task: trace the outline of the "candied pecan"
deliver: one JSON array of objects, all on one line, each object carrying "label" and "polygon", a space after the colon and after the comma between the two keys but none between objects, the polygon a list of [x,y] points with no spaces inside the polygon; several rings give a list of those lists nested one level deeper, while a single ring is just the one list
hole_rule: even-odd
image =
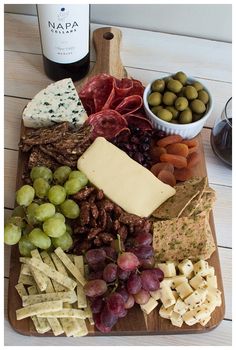
[{"label": "candied pecan", "polygon": [[100,203],[99,201],[99,206],[104,208],[105,211],[108,212],[113,210],[114,208],[114,203],[112,202],[108,199],[103,199],[103,201],[102,199]]},{"label": "candied pecan", "polygon": [[123,211],[118,205],[114,204],[114,213],[117,218],[123,213]]},{"label": "candied pecan", "polygon": [[110,217],[109,213],[107,213],[106,222],[106,228],[105,226],[106,231],[110,231],[111,230],[113,226],[113,222],[111,216]]},{"label": "candied pecan", "polygon": [[81,200],[86,200],[95,189],[94,187],[86,187],[88,186],[85,187],[75,194],[74,193],[73,198],[80,201]]},{"label": "candied pecan", "polygon": [[89,239],[87,240],[91,240],[93,239],[102,231],[101,228],[94,228],[90,230],[87,238]]},{"label": "candied pecan", "polygon": [[89,228],[85,226],[75,226],[73,230],[73,233],[76,234],[84,234],[89,232]]},{"label": "candied pecan", "polygon": [[116,218],[113,222],[113,229],[114,231],[118,231],[118,230],[120,227],[121,226],[119,220],[117,219]]},{"label": "candied pecan", "polygon": [[124,240],[126,239],[128,234],[128,230],[126,226],[124,225],[123,225],[118,229],[118,233],[120,236],[121,240],[125,241]]},{"label": "candied pecan", "polygon": [[90,223],[89,224],[91,228],[97,228],[98,226],[98,225],[95,218],[91,217],[90,218]]},{"label": "candied pecan", "polygon": [[103,242],[102,241],[99,237],[96,237],[94,241],[94,245],[99,246],[101,246]]},{"label": "candied pecan", "polygon": [[92,216],[94,219],[97,219],[99,215],[99,211],[95,203],[90,203],[90,208]]},{"label": "candied pecan", "polygon": [[134,214],[131,214],[123,212],[123,214],[122,212],[119,218],[119,221],[125,224],[136,226],[141,225],[143,225],[145,219],[142,218]]},{"label": "candied pecan", "polygon": [[73,253],[76,255],[80,255],[84,252],[88,250],[92,247],[92,243],[90,242],[91,241],[85,240],[81,242],[79,242],[75,245],[73,249]]},{"label": "candied pecan", "polygon": [[95,190],[94,193],[93,191],[91,195],[90,193],[90,195],[87,199],[88,202],[90,203],[94,203],[96,199],[96,195]]},{"label": "candied pecan", "polygon": [[89,224],[90,218],[90,205],[89,203],[85,201],[86,202],[82,202],[80,206],[80,224],[83,226]]},{"label": "candied pecan", "polygon": [[104,194],[103,190],[99,189],[97,192],[97,197],[96,195],[97,200],[100,200],[104,198]]},{"label": "candied pecan", "polygon": [[103,233],[100,233],[98,237],[102,240],[104,244],[106,244],[112,242],[114,239],[113,235],[109,233],[105,232],[101,232]]},{"label": "candied pecan", "polygon": [[143,224],[143,225],[136,226],[135,229],[135,234],[142,233],[149,233],[152,229],[152,222],[148,220],[144,220],[146,221]]},{"label": "candied pecan", "polygon": [[105,210],[103,209],[105,208],[100,208],[99,213],[98,222],[98,226],[101,227],[102,230],[104,230],[106,226],[107,218],[107,214]]}]

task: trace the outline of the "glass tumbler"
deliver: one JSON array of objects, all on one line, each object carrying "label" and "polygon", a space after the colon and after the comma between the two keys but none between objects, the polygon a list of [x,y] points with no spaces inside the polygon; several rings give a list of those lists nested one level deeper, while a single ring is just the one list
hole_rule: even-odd
[{"label": "glass tumbler", "polygon": [[221,115],[217,118],[213,129],[211,133],[211,145],[214,152],[221,160],[230,166],[232,166],[232,96],[227,102]]}]

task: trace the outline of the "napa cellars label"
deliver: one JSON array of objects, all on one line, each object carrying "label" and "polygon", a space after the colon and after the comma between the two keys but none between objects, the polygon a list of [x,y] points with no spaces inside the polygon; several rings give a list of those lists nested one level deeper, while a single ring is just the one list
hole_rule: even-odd
[{"label": "napa cellars label", "polygon": [[38,14],[41,36],[42,47],[43,55],[50,60],[59,63],[63,63],[67,64],[75,62],[81,59],[87,55],[89,51],[89,5],[79,5],[81,6],[73,5],[38,5]]}]

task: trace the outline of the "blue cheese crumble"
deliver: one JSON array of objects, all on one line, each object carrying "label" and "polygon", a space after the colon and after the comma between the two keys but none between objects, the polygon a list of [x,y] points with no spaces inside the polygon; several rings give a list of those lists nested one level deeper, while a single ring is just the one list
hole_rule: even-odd
[{"label": "blue cheese crumble", "polygon": [[23,121],[25,127],[35,128],[46,127],[59,123],[67,121],[72,126],[78,126],[83,124],[88,117],[86,112],[78,95],[72,80],[70,78],[64,79],[51,84],[47,87],[39,92],[27,105],[23,112]]}]

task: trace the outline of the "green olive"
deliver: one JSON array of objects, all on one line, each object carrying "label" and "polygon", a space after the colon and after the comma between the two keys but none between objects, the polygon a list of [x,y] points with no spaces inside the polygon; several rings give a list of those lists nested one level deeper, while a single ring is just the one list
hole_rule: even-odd
[{"label": "green olive", "polygon": [[162,79],[158,79],[160,80],[156,80],[152,83],[151,87],[152,91],[157,92],[163,92],[165,88],[165,81]]},{"label": "green olive", "polygon": [[168,122],[172,119],[172,113],[166,109],[161,109],[160,111],[159,109],[157,116],[161,119]]},{"label": "green olive", "polygon": [[179,123],[182,124],[187,124],[192,122],[192,112],[189,110],[185,110],[181,112],[179,118]]},{"label": "green olive", "polygon": [[173,92],[167,91],[166,91],[163,96],[163,100],[162,100],[164,104],[169,106],[173,106],[175,101],[177,97]]},{"label": "green olive", "polygon": [[169,76],[165,78],[164,77],[165,85],[167,85],[167,83],[171,80],[173,80],[173,77],[171,76]]},{"label": "green olive", "polygon": [[170,123],[175,124],[179,124],[178,120],[174,119],[173,118],[170,122]]},{"label": "green olive", "polygon": [[172,113],[172,117],[173,119],[177,119],[179,114],[179,111],[172,106],[167,106],[166,109],[170,111]]},{"label": "green olive", "polygon": [[200,114],[194,113],[192,115],[192,121],[195,122],[201,119],[203,115],[204,114]]},{"label": "green olive", "polygon": [[158,111],[164,108],[163,107],[162,105],[158,105],[160,106],[155,106],[151,108],[151,110],[156,116],[158,112]]},{"label": "green olive", "polygon": [[191,111],[195,113],[200,114],[205,112],[206,108],[205,104],[200,100],[198,99],[194,99],[196,100],[191,101],[190,105]]},{"label": "green olive", "polygon": [[187,77],[185,73],[181,71],[179,72],[178,72],[174,75],[174,79],[175,79],[181,82],[182,85],[185,85],[187,81]]},{"label": "green olive", "polygon": [[172,79],[167,83],[167,87],[169,91],[170,90],[172,92],[176,93],[180,92],[183,86],[178,80]]},{"label": "green olive", "polygon": [[162,95],[158,92],[155,92],[151,93],[148,97],[148,101],[149,105],[153,106],[157,106],[161,104],[162,99]]},{"label": "green olive", "polygon": [[184,90],[184,94],[187,99],[190,100],[196,99],[198,97],[198,93],[196,89],[192,86],[188,85],[190,86],[187,86]]},{"label": "green olive", "polygon": [[188,106],[188,102],[187,98],[183,97],[178,97],[175,101],[175,107],[178,111],[182,111],[186,109]]},{"label": "green olive", "polygon": [[191,85],[197,90],[197,92],[203,89],[203,85],[199,82],[195,82]]},{"label": "green olive", "polygon": [[207,104],[209,100],[209,96],[207,92],[204,90],[202,90],[198,92],[198,99],[202,101],[205,105]]}]

